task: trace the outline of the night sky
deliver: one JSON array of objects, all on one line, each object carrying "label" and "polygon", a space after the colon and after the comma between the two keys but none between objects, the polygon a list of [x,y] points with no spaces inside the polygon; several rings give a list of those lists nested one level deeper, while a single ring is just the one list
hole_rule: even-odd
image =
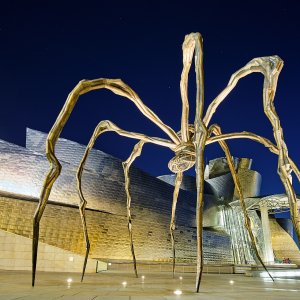
[{"label": "night sky", "polygon": [[[48,132],[52,126],[69,93],[80,79],[120,78],[132,87],[142,99],[162,120],[176,131],[180,129],[181,104],[179,84],[182,67],[182,56],[181,47],[185,34],[198,31],[204,36],[205,99],[206,107],[227,84],[231,74],[255,57],[277,54],[286,62],[279,79],[275,103],[276,108],[281,120],[290,156],[300,167],[300,136],[299,125],[300,97],[299,93],[300,81],[300,4],[295,1],[159,1],[80,1],[62,1],[56,4],[52,1],[2,1],[0,9],[0,96],[1,102],[0,139],[25,146],[25,131],[26,127]],[[125,130],[141,132],[153,136],[165,137],[164,133],[141,114],[131,102],[108,91],[93,91],[81,97],[60,137],[87,144],[95,127],[100,120],[109,119]],[[263,112],[262,97],[263,77],[259,74],[253,74],[242,80],[214,115],[212,122],[220,124],[224,133],[248,130],[273,140],[272,128]],[[233,156],[253,158],[253,168],[263,175],[262,194],[283,193],[283,188],[277,174],[277,157],[261,145],[248,140],[229,141]],[[174,155],[169,149],[147,144],[141,157],[136,162],[137,166],[156,176],[168,173],[167,163]],[[128,158],[135,141],[108,132],[97,143],[95,147],[122,159]],[[190,78],[190,123],[194,122],[195,94],[194,68],[192,68]],[[224,155],[217,144],[206,148],[205,156],[207,160]],[[294,185],[299,195],[300,186],[294,176]]]}]

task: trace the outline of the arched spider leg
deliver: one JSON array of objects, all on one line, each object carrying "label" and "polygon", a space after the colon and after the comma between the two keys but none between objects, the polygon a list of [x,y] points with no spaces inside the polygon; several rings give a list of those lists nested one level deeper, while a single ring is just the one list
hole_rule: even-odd
[{"label": "arched spider leg", "polygon": [[207,129],[202,120],[203,107],[204,103],[204,92],[203,57],[203,41],[202,36],[198,33],[191,33],[185,37],[185,40],[183,46],[183,60],[184,68],[182,72],[180,86],[183,106],[181,128],[181,132],[184,142],[189,142],[188,119],[188,101],[187,94],[188,74],[191,64],[193,55],[195,51],[196,92],[196,111],[194,123],[194,129],[195,131],[193,139],[193,143],[195,147],[195,162],[196,180],[197,192],[196,215],[197,254],[197,263],[196,286],[196,291],[199,292],[200,285],[203,269],[203,253],[202,249],[203,245],[202,237],[203,215],[204,176],[204,153],[205,143],[207,136]]},{"label": "arched spider leg", "polygon": [[[264,57],[254,58],[243,67],[234,73],[231,77],[227,85],[210,104],[207,109],[206,113],[203,119],[204,125],[208,126],[213,115],[218,107],[235,87],[239,80],[252,73],[261,73],[266,77],[266,69],[268,64],[274,64],[273,67],[278,68],[280,72],[283,61],[277,56],[270,56],[268,57]],[[275,74],[277,72],[274,70]]]},{"label": "arched spider leg", "polygon": [[[277,146],[273,144],[270,140],[264,137],[258,135],[251,132],[243,131],[244,132],[239,132],[224,134],[212,137],[209,137],[206,144],[210,144],[216,142],[223,141],[221,140],[238,139],[243,138],[250,139],[259,143],[260,143],[270,150],[269,151],[277,155],[279,155],[279,151]],[[299,182],[300,182],[300,172],[297,166],[293,160],[289,157],[288,156],[288,161],[291,166],[292,170],[295,174]]]},{"label": "arched spider leg", "polygon": [[175,247],[175,242],[174,231],[176,227],[175,222],[176,207],[179,193],[180,188],[182,181],[183,176],[183,172],[179,172],[176,174],[175,185],[173,195],[172,209],[170,225],[170,232],[172,247],[172,256],[173,254],[172,263],[172,269],[173,279],[175,275],[175,262],[176,258]]},{"label": "arched spider leg", "polygon": [[[202,36],[198,33],[192,33],[185,36],[184,42],[182,46],[183,54],[183,69],[181,74],[180,87],[182,103],[181,131],[182,139],[185,143],[189,141],[189,112],[188,89],[188,76],[192,62],[194,53],[195,53],[195,61],[196,83],[196,103],[199,103],[201,96],[202,91],[201,86],[203,86],[203,78],[202,74],[203,70],[202,64],[203,60],[203,43]],[[200,115],[202,115],[203,106],[200,105]]]},{"label": "arched spider leg", "polygon": [[129,191],[129,175],[128,177],[129,168],[134,159],[139,156],[142,149],[143,144],[147,142],[167,147],[174,150],[174,148],[177,146],[170,141],[158,138],[149,137],[143,134],[132,132],[125,131],[116,126],[115,124],[109,121],[105,120],[100,122],[95,129],[93,134],[90,140],[80,163],[77,173],[77,185],[78,191],[80,198],[80,212],[83,228],[86,246],[86,250],[84,263],[82,275],[83,280],[84,275],[89,252],[90,246],[86,224],[85,209],[87,202],[83,194],[82,189],[82,173],[87,159],[90,152],[93,147],[95,142],[99,136],[105,132],[111,131],[116,133],[119,135],[135,139],[141,140],[134,148],[133,152],[128,159],[123,165],[125,177],[125,186],[127,197],[127,212],[129,233],[132,253],[134,265],[134,269],[137,276],[135,256],[132,242],[131,223],[131,218],[130,207],[131,199]]},{"label": "arched spider leg", "polygon": [[133,260],[134,270],[136,277],[138,278],[136,259],[134,248],[132,229],[131,205],[130,183],[129,170],[129,169],[134,160],[141,155],[142,148],[145,142],[144,141],[140,141],[135,145],[133,150],[131,154],[128,159],[124,162],[122,164],[124,172],[125,182],[125,188],[127,199],[127,209],[128,229],[130,241],[130,246]]},{"label": "arched spider leg", "polygon": [[204,187],[204,163],[205,165],[204,156],[204,150],[208,132],[205,126],[201,120],[196,115],[195,124],[195,134],[194,139],[196,159],[195,165],[196,179],[197,194],[196,213],[196,225],[197,247],[197,258],[196,281],[196,291],[198,294],[199,290],[203,271],[203,221]]},{"label": "arched spider leg", "polygon": [[291,167],[289,163],[287,147],[284,140],[282,127],[281,127],[279,118],[276,112],[274,104],[274,100],[277,84],[279,74],[283,66],[283,61],[277,56],[266,57],[256,58],[252,60],[246,65],[231,76],[230,80],[227,86],[213,101],[209,106],[203,121],[206,126],[210,122],[212,115],[225,98],[236,85],[239,80],[249,74],[254,72],[258,72],[264,74],[263,101],[264,111],[272,126],[275,139],[279,153],[278,158],[278,166],[277,171],[285,189],[288,198],[290,209],[292,222],[296,232],[298,240],[300,240],[300,222],[296,196],[291,181]]},{"label": "arched spider leg", "polygon": [[77,185],[78,193],[80,198],[79,209],[81,220],[83,228],[83,232],[85,241],[86,249],[83,267],[81,279],[81,283],[83,280],[84,276],[88,258],[89,253],[90,249],[90,245],[87,227],[86,223],[85,210],[87,203],[86,199],[83,196],[82,190],[81,187],[81,182],[82,174],[85,163],[90,151],[93,147],[94,143],[93,139],[91,139],[85,151],[76,174],[77,180]]},{"label": "arched spider leg", "polygon": [[[251,242],[253,248],[255,252],[257,258],[265,270],[268,274],[270,278],[274,281],[273,277],[271,275],[267,269],[259,254],[255,240],[255,238],[251,229],[251,221],[248,215],[244,198],[242,188],[240,183],[239,178],[236,172],[234,162],[228,146],[226,142],[222,139],[219,143],[226,156],[226,157],[231,174],[237,191],[239,196],[240,202],[241,207],[244,215],[245,222],[245,226],[248,232]],[[212,133],[217,136],[219,136],[222,134],[220,126],[216,124],[214,124],[209,127],[209,132],[208,137]]]},{"label": "arched spider leg", "polygon": [[[188,76],[194,55],[195,57],[196,87],[196,107],[197,111],[196,114],[200,119],[202,115],[203,105],[203,91],[204,87],[203,76],[203,42],[202,37],[200,33],[192,33],[185,36],[184,42],[182,46],[183,54],[183,69],[181,75],[180,87],[182,103],[181,130],[181,135],[183,143],[190,143],[189,120],[189,112],[188,89]],[[182,172],[178,172],[176,176],[175,185],[173,196],[172,213],[170,225],[170,233],[172,242],[173,262],[173,278],[175,271],[175,241],[174,237],[175,223],[175,215],[178,195],[180,187],[182,180]],[[198,250],[198,256],[199,258],[200,253]],[[199,231],[197,235],[199,238]],[[197,261],[201,261],[198,258]]]},{"label": "arched spider leg", "polygon": [[[258,142],[266,146],[272,152],[280,156],[280,151],[279,147],[275,145],[267,139],[255,134],[248,132],[242,132],[240,133],[233,133],[220,135],[215,137],[209,138],[207,144],[223,140],[241,138],[247,138]],[[300,218],[297,206],[297,200],[295,192],[291,184],[288,184],[289,193],[287,193],[291,214],[293,225],[295,230],[299,241],[300,223]],[[299,180],[299,170],[294,162],[288,157],[286,157],[286,160],[289,164]],[[284,181],[284,186],[286,189],[285,182]],[[283,181],[281,177],[279,178]],[[288,182],[290,180],[287,178]]]},{"label": "arched spider leg", "polygon": [[46,142],[46,154],[47,158],[50,163],[50,168],[44,181],[38,205],[33,218],[33,232],[32,255],[32,286],[34,286],[35,280],[39,233],[39,224],[53,185],[60,174],[61,166],[55,155],[55,146],[61,132],[69,118],[79,98],[79,96],[93,90],[105,88],[110,90],[114,93],[130,100],[135,104],[142,114],[143,114],[165,132],[176,145],[180,144],[180,139],[173,129],[163,123],[153,111],[145,105],[136,93],[127,85],[118,79],[107,79],[99,78],[101,79],[89,80],[83,80],[78,83],[69,95],[61,111],[49,133]]}]

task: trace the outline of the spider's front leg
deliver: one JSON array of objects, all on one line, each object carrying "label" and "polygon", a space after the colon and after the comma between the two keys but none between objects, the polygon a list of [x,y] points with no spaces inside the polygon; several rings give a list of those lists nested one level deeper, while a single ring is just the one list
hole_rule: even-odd
[{"label": "spider's front leg", "polygon": [[87,202],[83,194],[82,189],[82,175],[85,164],[89,154],[95,143],[98,137],[105,132],[111,131],[116,133],[119,135],[131,138],[141,140],[134,148],[130,156],[123,164],[124,173],[125,177],[125,187],[127,198],[127,210],[128,226],[130,241],[132,255],[133,259],[134,269],[136,276],[138,276],[137,272],[135,255],[132,237],[132,225],[130,208],[131,202],[131,198],[129,190],[129,186],[130,182],[129,177],[129,170],[130,166],[136,158],[140,155],[143,145],[147,142],[166,147],[172,149],[177,146],[170,141],[159,138],[153,137],[149,137],[145,135],[140,133],[130,132],[121,129],[113,123],[107,120],[100,122],[95,129],[93,134],[86,149],[82,159],[79,166],[77,173],[77,185],[78,191],[80,198],[80,204],[79,206],[83,229],[86,245],[86,250],[84,263],[82,275],[83,280],[84,275],[89,252],[90,246],[86,224],[85,211],[86,204]]},{"label": "spider's front leg", "polygon": [[175,185],[173,195],[172,209],[170,225],[170,232],[172,247],[172,256],[173,254],[172,263],[172,269],[173,279],[175,275],[175,263],[176,259],[175,246],[175,242],[174,231],[176,227],[175,222],[175,217],[177,202],[180,188],[182,181],[183,176],[183,172],[179,172],[176,174]]},{"label": "spider's front leg", "polygon": [[[173,142],[160,139],[151,138],[147,137],[148,141],[155,143],[155,139],[159,145],[166,146],[172,148],[176,145],[180,144],[180,139],[173,129],[166,125],[160,119],[151,109],[146,106],[135,92],[125,83],[118,79],[114,79],[98,78],[100,79],[88,80],[83,80],[78,83],[70,93],[52,128],[49,132],[46,143],[46,152],[47,158],[50,163],[50,169],[45,179],[42,189],[38,206],[34,215],[33,226],[32,259],[32,286],[34,286],[35,280],[39,234],[39,224],[49,197],[53,185],[60,173],[61,167],[55,155],[55,145],[76,104],[80,96],[92,90],[103,89],[107,89],[118,95],[125,97],[134,103],[140,112],[154,123],[168,135]],[[134,137],[143,141],[146,136],[140,134],[141,138]],[[123,130],[123,135],[127,136],[125,132]]]},{"label": "spider's front leg", "polygon": [[199,290],[203,271],[203,217],[204,193],[204,167],[205,163],[204,158],[204,151],[207,138],[208,134],[207,130],[203,122],[196,115],[195,124],[195,136],[194,140],[196,156],[196,161],[195,165],[196,177],[197,197],[196,212],[196,221],[197,251],[197,263],[196,286],[196,291],[198,294]]},{"label": "spider's front leg", "polygon": [[61,171],[61,165],[54,154],[54,150],[51,144],[47,138],[46,149],[46,155],[51,165],[50,169],[44,181],[43,185],[44,187],[40,196],[40,200],[36,209],[33,220],[33,230],[32,253],[32,287],[35,283],[35,278],[37,262],[38,247],[39,237],[39,226],[41,218],[45,209],[46,205],[48,199],[53,185],[55,181],[59,176]]},{"label": "spider's front leg", "polygon": [[[252,246],[255,252],[257,258],[265,270],[268,274],[270,278],[274,281],[273,277],[271,276],[261,258],[259,254],[253,233],[251,229],[251,221],[248,215],[244,198],[242,188],[240,183],[239,178],[236,172],[234,162],[228,146],[226,142],[223,140],[218,142],[225,154],[231,174],[237,191],[239,196],[240,202],[241,207],[244,215],[245,222],[245,226],[248,232]],[[222,135],[221,129],[219,128],[221,127],[216,124],[214,124],[210,126],[209,130],[208,137],[213,133],[217,136]]]},{"label": "spider's front leg", "polygon": [[135,146],[131,154],[128,159],[124,162],[122,164],[124,172],[125,182],[125,188],[127,199],[127,209],[128,229],[130,241],[130,246],[132,255],[135,274],[138,279],[137,265],[134,247],[132,229],[131,205],[130,183],[129,170],[129,169],[134,160],[141,155],[142,148],[145,142],[143,141],[139,141]]}]

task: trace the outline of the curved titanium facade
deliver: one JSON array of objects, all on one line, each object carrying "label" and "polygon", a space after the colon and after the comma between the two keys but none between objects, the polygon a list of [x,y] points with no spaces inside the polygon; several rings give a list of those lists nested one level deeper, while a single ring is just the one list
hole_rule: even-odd
[{"label": "curved titanium facade", "polygon": [[[100,258],[131,259],[130,253],[126,221],[126,198],[124,188],[124,178],[122,166],[120,160],[102,152],[94,149],[87,162],[83,175],[83,191],[88,202],[87,221],[92,243],[91,256]],[[0,146],[0,157],[2,169],[0,176],[0,190],[13,195],[1,199],[0,203],[3,213],[0,223],[2,229],[27,236],[31,235],[32,218],[36,203],[31,201],[22,201],[22,197],[33,199],[38,198],[42,183],[49,166],[44,154],[44,149],[46,134],[28,129],[26,142],[27,149],[1,141]],[[172,186],[132,166],[130,173],[131,183],[133,226],[133,232],[138,260],[159,260],[168,261],[172,255],[169,234],[169,226],[173,192]],[[86,146],[63,139],[60,139],[57,144],[56,153],[62,165],[62,173],[53,187],[50,198],[53,203],[47,206],[43,220],[47,225],[45,229],[41,231],[41,239],[45,242],[78,253],[82,253],[83,241],[79,213],[77,209],[79,198],[77,194],[75,172]],[[196,256],[195,213],[195,194],[182,189],[179,194],[176,224],[177,256],[180,261],[194,261]],[[230,238],[225,232],[204,231],[204,249],[206,263],[229,263],[233,261],[230,246]],[[18,225],[21,210],[25,221]],[[208,205],[207,216],[215,215]],[[209,203],[214,203],[210,197],[214,197],[207,195]]]}]

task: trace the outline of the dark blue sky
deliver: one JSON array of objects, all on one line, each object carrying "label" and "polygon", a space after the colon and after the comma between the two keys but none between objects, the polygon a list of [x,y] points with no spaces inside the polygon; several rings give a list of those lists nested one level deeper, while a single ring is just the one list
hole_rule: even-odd
[{"label": "dark blue sky", "polygon": [[[226,85],[232,73],[255,57],[278,54],[286,63],[280,76],[275,104],[282,123],[290,155],[300,166],[299,95],[300,78],[299,74],[300,32],[300,7],[297,1],[199,1],[96,1],[62,1],[56,4],[52,1],[8,1],[1,3],[0,14],[0,97],[1,101],[0,138],[21,145],[25,145],[25,128],[29,127],[48,132],[53,124],[69,92],[81,78],[92,79],[102,77],[122,79],[134,89],[148,106],[156,112],[163,121],[177,131],[180,127],[181,104],[179,85],[182,63],[181,45],[186,33],[200,31],[204,38],[205,97],[206,107]],[[164,136],[160,129],[143,117],[132,103],[122,98],[102,90],[84,95],[78,103],[61,136],[86,145],[95,126],[100,120],[109,119],[124,129],[141,132],[154,136]],[[272,129],[263,112],[262,99],[263,76],[256,74],[243,79],[220,107],[212,121],[220,124],[224,132],[248,130],[272,139]],[[262,146],[250,141],[239,140],[229,143],[233,156],[254,158],[253,168],[259,171],[263,177],[262,194],[281,193],[283,189],[276,173],[277,158]],[[168,174],[167,163],[173,155],[168,149],[147,145],[141,158],[135,164],[153,175]],[[136,142],[110,133],[98,141],[97,148],[126,160]],[[194,75],[192,70],[190,78],[190,123],[194,121]],[[207,160],[223,155],[218,145],[208,146],[205,155]],[[300,194],[300,186],[295,179],[296,190]]]}]

